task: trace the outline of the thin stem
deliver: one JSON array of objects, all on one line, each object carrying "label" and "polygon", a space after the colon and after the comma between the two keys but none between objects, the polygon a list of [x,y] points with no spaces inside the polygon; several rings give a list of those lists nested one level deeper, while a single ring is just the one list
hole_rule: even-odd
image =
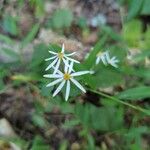
[{"label": "thin stem", "polygon": [[127,106],[132,108],[133,109],[134,109],[141,112],[147,114],[145,115],[150,115],[150,111],[146,109],[142,108],[138,106],[133,105],[127,102],[125,102],[121,100],[120,100],[117,98],[113,96],[110,96],[102,92],[93,90],[91,89],[87,89],[90,91],[97,94],[112,100]]}]

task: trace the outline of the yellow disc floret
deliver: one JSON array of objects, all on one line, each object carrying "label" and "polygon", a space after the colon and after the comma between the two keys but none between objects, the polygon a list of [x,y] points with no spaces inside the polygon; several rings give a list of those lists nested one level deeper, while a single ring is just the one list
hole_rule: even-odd
[{"label": "yellow disc floret", "polygon": [[64,54],[60,52],[59,54],[58,52],[58,58],[61,59],[64,57]]},{"label": "yellow disc floret", "polygon": [[103,53],[100,51],[97,55],[97,56],[101,56]]},{"label": "yellow disc floret", "polygon": [[63,80],[69,80],[71,77],[71,75],[67,73],[65,73],[63,78],[65,79]]}]

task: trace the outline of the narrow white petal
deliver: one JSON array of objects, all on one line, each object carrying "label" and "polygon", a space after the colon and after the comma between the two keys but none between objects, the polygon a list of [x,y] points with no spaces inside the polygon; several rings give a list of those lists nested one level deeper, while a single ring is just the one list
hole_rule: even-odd
[{"label": "narrow white petal", "polygon": [[82,91],[85,93],[86,93],[86,91],[79,82],[72,78],[70,80]]},{"label": "narrow white petal", "polygon": [[64,42],[62,46],[62,51],[60,52],[64,53],[65,49],[64,48]]},{"label": "narrow white petal", "polygon": [[60,65],[61,60],[59,59],[55,67],[53,75],[54,74],[56,74]]},{"label": "narrow white petal", "polygon": [[62,81],[63,79],[64,78],[60,78],[46,85],[46,87],[50,87]]},{"label": "narrow white petal", "polygon": [[96,60],[96,65],[99,64],[100,60],[100,59],[99,55]]},{"label": "narrow white petal", "polygon": [[63,59],[64,65],[65,63],[64,70],[65,74],[66,73],[68,69],[69,65],[69,64],[68,60]]},{"label": "narrow white petal", "polygon": [[73,73],[71,75],[73,78],[74,76],[78,76],[90,73],[90,71],[81,71]]},{"label": "narrow white petal", "polygon": [[51,57],[44,60],[47,61],[55,59],[57,56],[55,56]]},{"label": "narrow white petal", "polygon": [[58,53],[51,51],[48,52],[55,55]]},{"label": "narrow white petal", "polygon": [[108,65],[107,64],[106,60],[104,56],[101,56],[101,59],[104,65]]},{"label": "narrow white petal", "polygon": [[66,87],[66,91],[65,100],[67,101],[69,97],[70,91],[70,81],[68,79]]},{"label": "narrow white petal", "polygon": [[103,54],[106,56],[106,60],[109,61],[110,60],[110,56],[108,51],[107,51]]},{"label": "narrow white petal", "polygon": [[68,73],[70,74],[73,69],[73,66],[74,62],[71,62],[68,69]]},{"label": "narrow white petal", "polygon": [[56,65],[55,64],[58,60],[58,58],[57,58],[45,69],[46,71],[49,70],[52,66]]},{"label": "narrow white petal", "polygon": [[77,53],[75,52],[68,54],[64,54],[67,56],[71,56]]},{"label": "narrow white petal", "polygon": [[116,68],[118,68],[118,65],[114,63],[111,63],[112,66]]},{"label": "narrow white petal", "polygon": [[[63,76],[63,74],[60,70],[56,70],[58,71],[55,73],[57,73],[62,76]],[[53,66],[52,67],[55,71],[55,67]]]},{"label": "narrow white petal", "polygon": [[80,62],[74,59],[70,58],[66,56],[64,56],[65,58],[76,63],[80,63]]},{"label": "narrow white petal", "polygon": [[62,76],[58,74],[46,74],[44,75],[43,76],[43,77],[48,78],[61,78]]},{"label": "narrow white petal", "polygon": [[53,94],[53,97],[57,95],[61,90],[63,87],[66,81],[65,79],[58,87]]},{"label": "narrow white petal", "polygon": [[[65,63],[64,72],[67,72],[70,65],[69,64],[68,60],[66,59],[67,60],[63,59],[64,65]],[[72,71],[75,72],[73,68],[72,67]],[[65,67],[66,67],[66,68],[65,69]]]}]

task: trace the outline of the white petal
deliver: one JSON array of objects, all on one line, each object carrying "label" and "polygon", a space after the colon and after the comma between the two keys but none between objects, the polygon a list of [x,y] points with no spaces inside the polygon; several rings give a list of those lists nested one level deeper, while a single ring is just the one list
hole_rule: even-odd
[{"label": "white petal", "polygon": [[65,63],[64,70],[65,74],[66,73],[68,69],[69,65],[69,61],[64,59],[63,58],[64,65]]},{"label": "white petal", "polygon": [[99,55],[96,60],[96,65],[99,64],[100,60],[100,59]]},{"label": "white petal", "polygon": [[64,78],[60,78],[46,85],[46,87],[50,87],[62,81],[63,79]]},{"label": "white petal", "polygon": [[110,60],[110,56],[108,51],[107,51],[103,54],[106,56],[106,60],[109,61]]},{"label": "white petal", "polygon": [[48,52],[55,55],[58,53],[51,51]]},{"label": "white petal", "polygon": [[68,73],[70,74],[73,69],[73,66],[74,62],[71,62],[68,69]]},{"label": "white petal", "polygon": [[54,74],[56,74],[60,65],[61,60],[59,59],[55,67],[53,75]]},{"label": "white petal", "polygon": [[101,59],[104,65],[108,65],[107,64],[105,57],[106,56],[101,56]]},{"label": "white petal", "polygon": [[[58,71],[55,73],[57,73],[62,76],[63,76],[63,74],[60,70],[56,70]],[[52,67],[55,71],[55,67],[53,66]]]},{"label": "white petal", "polygon": [[74,59],[70,58],[66,56],[64,56],[65,58],[76,63],[80,63],[80,62]]},{"label": "white petal", "polygon": [[64,54],[67,56],[71,56],[77,53],[75,52],[68,54]]},{"label": "white petal", "polygon": [[111,63],[112,66],[116,68],[118,68],[118,65],[114,63]]},{"label": "white petal", "polygon": [[90,71],[81,71],[73,73],[71,75],[73,78],[74,76],[78,76],[90,73]]},{"label": "white petal", "polygon": [[48,78],[61,78],[62,76],[58,74],[46,74],[44,75],[43,76],[43,77]]},{"label": "white petal", "polygon": [[70,81],[68,79],[66,87],[66,91],[65,100],[67,101],[69,97],[70,91]]},{"label": "white petal", "polygon": [[64,48],[64,42],[62,46],[62,51],[60,52],[64,53],[65,49]]},{"label": "white petal", "polygon": [[70,80],[81,90],[85,93],[86,93],[86,91],[79,82],[72,78]]},{"label": "white petal", "polygon": [[45,61],[48,61],[56,58],[58,56],[55,56],[45,59]]},{"label": "white petal", "polygon": [[65,79],[58,87],[53,94],[53,97],[57,95],[61,90],[63,87],[66,81]]},{"label": "white petal", "polygon": [[45,69],[46,71],[49,70],[52,66],[56,65],[55,64],[58,60],[58,58],[57,58]]}]

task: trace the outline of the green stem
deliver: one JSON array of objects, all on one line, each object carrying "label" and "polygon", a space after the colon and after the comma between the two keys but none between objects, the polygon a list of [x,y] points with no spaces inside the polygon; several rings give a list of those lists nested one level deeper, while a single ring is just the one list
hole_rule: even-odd
[{"label": "green stem", "polygon": [[142,108],[138,106],[133,105],[127,102],[125,102],[121,100],[120,100],[117,98],[113,96],[110,96],[102,92],[93,90],[91,89],[87,89],[90,91],[97,94],[112,100],[127,106],[132,108],[133,109],[141,112],[147,114],[145,115],[150,115],[150,111],[146,109]]}]

